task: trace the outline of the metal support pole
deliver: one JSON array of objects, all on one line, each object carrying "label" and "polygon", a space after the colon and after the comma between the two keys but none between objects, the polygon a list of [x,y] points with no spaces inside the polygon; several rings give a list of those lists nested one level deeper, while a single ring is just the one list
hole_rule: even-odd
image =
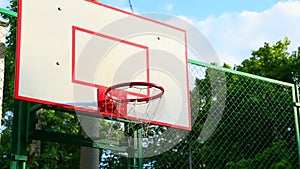
[{"label": "metal support pole", "polygon": [[295,104],[294,107],[295,124],[296,130],[296,138],[298,146],[298,161],[300,165],[300,131],[299,127],[300,123],[299,125],[300,118],[299,120],[300,111],[299,94],[298,86],[297,83],[294,87],[293,96],[293,100]]},{"label": "metal support pole", "polygon": [[133,166],[132,168],[138,168],[137,164],[138,158],[138,132],[136,129],[134,132],[134,150],[132,151],[134,151]]},{"label": "metal support pole", "polygon": [[27,126],[26,128],[27,112],[27,103],[22,101],[15,100],[14,105],[13,127],[12,132],[12,152],[11,169],[25,169],[26,167],[27,156],[26,149],[26,132]]},{"label": "metal support pole", "polygon": [[138,160],[139,162],[138,166],[140,167],[137,168],[142,169],[143,167],[143,162],[142,147],[142,129],[138,129],[138,134],[137,132],[138,136],[137,140],[138,144],[137,150],[138,156]]},{"label": "metal support pole", "polygon": [[[129,157],[133,157],[127,159],[127,168],[130,169],[141,169],[143,168],[143,164],[142,147],[142,129],[136,126],[134,126],[134,128],[133,133],[127,133],[128,135],[133,137],[133,147],[131,148],[130,149],[128,153],[129,153]],[[129,124],[125,125],[125,129],[129,129],[127,128],[127,126]],[[128,130],[124,130],[126,131]]]},{"label": "metal support pole", "polygon": [[135,168],[142,169],[143,167],[143,163],[142,159],[143,161],[142,154],[142,129],[138,129],[134,131],[134,151],[133,168]]}]

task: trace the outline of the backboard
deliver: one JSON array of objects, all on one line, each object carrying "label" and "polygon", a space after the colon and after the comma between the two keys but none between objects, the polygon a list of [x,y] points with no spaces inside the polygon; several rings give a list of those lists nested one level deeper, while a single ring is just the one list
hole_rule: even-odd
[{"label": "backboard", "polygon": [[[15,87],[15,98],[22,100],[88,112],[101,115],[147,122],[160,125],[188,130],[191,130],[191,120],[187,57],[187,46],[186,31],[177,27],[137,15],[96,2],[81,0],[66,0],[62,1],[52,0],[19,0],[18,23],[17,57]],[[106,90],[111,86],[127,82],[144,82],[156,84],[163,87],[164,93],[161,98],[154,100],[151,104],[151,115],[143,113],[149,106],[135,105],[136,109],[132,111],[132,105],[123,104],[113,113],[100,109]],[[142,92],[127,92],[121,97],[134,97],[140,95],[151,96],[150,89]]]}]

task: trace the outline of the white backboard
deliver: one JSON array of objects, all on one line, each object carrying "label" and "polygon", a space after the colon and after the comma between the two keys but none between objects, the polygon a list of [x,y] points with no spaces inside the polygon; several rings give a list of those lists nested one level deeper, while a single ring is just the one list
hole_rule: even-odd
[{"label": "white backboard", "polygon": [[19,0],[18,25],[17,58],[15,92],[16,99],[89,112],[107,116],[110,112],[99,112],[98,98],[108,87],[119,83],[130,82],[148,82],[157,84],[163,87],[165,91],[161,99],[152,102],[153,111],[150,117],[142,112],[145,107],[141,106],[134,112],[128,110],[122,113],[121,118],[149,122],[165,126],[189,130],[191,129],[189,86],[187,64],[187,42],[185,30],[137,15],[96,2],[80,0]]}]

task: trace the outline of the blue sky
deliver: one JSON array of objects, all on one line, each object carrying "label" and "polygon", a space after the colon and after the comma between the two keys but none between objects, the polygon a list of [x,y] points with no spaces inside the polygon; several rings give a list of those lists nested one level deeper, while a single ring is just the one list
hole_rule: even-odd
[{"label": "blue sky", "polygon": [[[287,37],[291,40],[290,51],[295,51],[300,44],[300,1],[290,0],[247,0],[243,1],[237,0],[211,0],[207,1],[201,0],[131,0],[133,7],[135,13],[160,12],[159,13],[169,14],[180,17],[188,21],[198,28],[208,39],[217,53],[221,61],[232,65],[239,64],[245,59],[251,57],[251,51],[256,50],[266,42],[273,44],[278,41]],[[101,0],[102,3],[126,10],[130,10],[128,0]],[[0,0],[0,7],[5,7],[8,5],[7,0]]]},{"label": "blue sky", "polygon": [[[189,21],[201,31],[208,39],[213,46],[222,62],[229,63],[231,66],[240,64],[245,59],[251,57],[251,51],[256,50],[266,42],[273,44],[287,37],[292,41],[289,51],[295,51],[299,45],[300,47],[300,35],[297,30],[300,30],[300,1],[286,0],[248,0],[244,1],[236,0],[211,0],[207,1],[201,0],[190,0],[186,1],[180,0],[131,0],[133,7],[135,13],[158,12],[178,16]],[[129,10],[129,5],[128,0],[103,0],[100,2],[123,9]]]},{"label": "blue sky", "polygon": [[[159,12],[171,14],[176,15],[185,15],[190,17],[194,17],[200,19],[204,19],[211,15],[216,15],[214,16],[220,15],[224,13],[235,12],[241,12],[245,10],[258,11],[262,11],[267,9],[271,7],[279,1],[277,0],[248,0],[244,1],[236,0],[211,0],[207,1],[201,0],[190,0],[186,1],[182,0],[131,0],[134,10],[141,13],[148,12]],[[121,8],[129,8],[128,0],[101,0],[101,2],[109,5],[114,6]]]}]

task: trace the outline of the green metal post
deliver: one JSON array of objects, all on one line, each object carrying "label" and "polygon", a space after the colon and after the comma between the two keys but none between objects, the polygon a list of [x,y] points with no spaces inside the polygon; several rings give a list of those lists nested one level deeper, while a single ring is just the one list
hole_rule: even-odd
[{"label": "green metal post", "polygon": [[138,133],[136,134],[138,134],[137,141],[138,145],[137,149],[138,157],[139,164],[138,165],[139,167],[137,168],[142,169],[143,167],[143,163],[142,148],[142,129],[138,129]]},{"label": "green metal post", "polygon": [[13,121],[12,138],[12,152],[11,169],[25,169],[26,167],[27,156],[26,149],[26,133],[27,107],[27,103],[22,101],[15,100]]},{"label": "green metal post", "polygon": [[300,166],[300,136],[299,121],[300,121],[299,116],[300,111],[299,94],[298,86],[297,83],[294,87],[293,94],[293,100],[295,104],[294,109],[295,122],[296,128],[296,136],[298,147],[298,162]]},{"label": "green metal post", "polygon": [[134,153],[133,164],[133,168],[138,168],[138,165],[137,165],[139,157],[138,159],[138,157],[139,153],[138,155],[138,129],[134,131]]},{"label": "green metal post", "polygon": [[135,168],[142,169],[143,167],[142,149],[142,129],[136,129],[134,132],[134,151],[133,168]]},{"label": "green metal post", "polygon": [[[132,134],[128,133],[129,135],[133,136],[133,146],[129,151],[129,156],[131,156],[134,158],[128,158],[127,161],[128,165],[127,168],[130,169],[141,169],[143,168],[143,164],[142,147],[142,130],[141,128],[137,128],[137,126],[133,127],[135,128]],[[125,127],[127,127],[126,124]]]}]

